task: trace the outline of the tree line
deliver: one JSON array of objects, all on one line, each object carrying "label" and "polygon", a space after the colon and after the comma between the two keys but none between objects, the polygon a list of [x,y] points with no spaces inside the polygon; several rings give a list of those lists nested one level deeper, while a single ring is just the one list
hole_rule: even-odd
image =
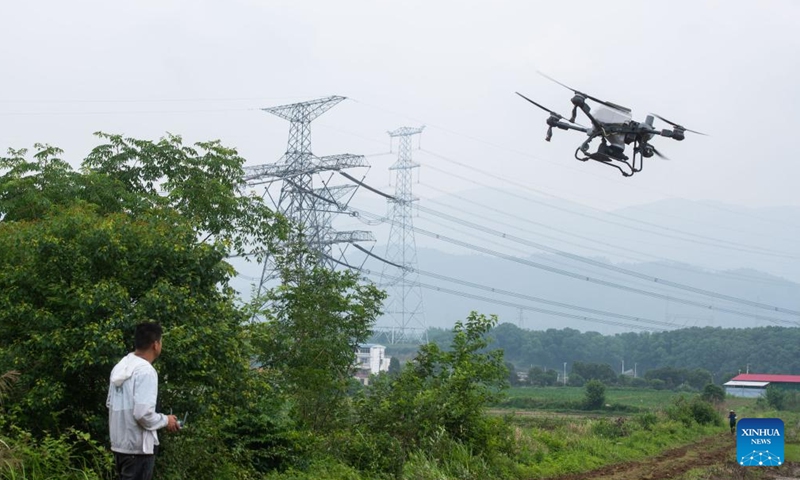
[{"label": "tree line", "polygon": [[[608,366],[604,376],[621,375],[622,369],[636,371],[636,376],[646,378],[648,371],[670,368],[691,371],[698,369],[708,372],[713,383],[721,384],[738,374],[747,372],[773,374],[800,374],[800,328],[773,326],[740,329],[713,327],[697,327],[661,332],[630,332],[612,335],[602,335],[596,332],[583,332],[569,328],[539,331],[522,329],[511,323],[503,323],[491,330],[490,335],[494,340],[490,347],[503,349],[506,361],[512,364],[516,370],[526,372],[532,369],[538,375],[548,375],[543,381],[550,381],[563,370],[566,361],[568,376],[576,364],[600,364]],[[431,341],[447,343],[450,334],[446,329],[431,328],[428,334]],[[662,370],[659,375],[667,383],[675,385],[676,376]]]}]

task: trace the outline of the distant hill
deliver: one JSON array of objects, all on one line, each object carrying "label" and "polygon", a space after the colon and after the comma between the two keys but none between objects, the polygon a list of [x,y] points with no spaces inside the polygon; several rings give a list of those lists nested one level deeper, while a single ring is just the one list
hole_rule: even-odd
[{"label": "distant hill", "polygon": [[[421,200],[413,218],[419,270],[425,272],[593,310],[601,310],[667,324],[663,325],[610,317],[593,312],[570,310],[428,277],[419,277],[426,285],[458,291],[466,296],[458,296],[431,289],[422,289],[426,325],[448,329],[472,310],[500,315],[500,319],[530,329],[569,328],[606,333],[642,330],[645,326],[662,329],[699,326],[730,327],[786,326],[800,318],[739,305],[636,278],[535,248],[537,244],[657,278],[756,302],[800,310],[800,251],[795,240],[800,236],[800,207],[748,208],[722,204],[681,200],[668,200],[607,212],[571,202],[515,191],[503,194],[493,189],[479,189]],[[385,256],[391,225],[360,217],[340,216],[333,225],[339,230],[370,230],[378,242],[364,245],[377,255]],[[232,282],[243,298],[249,298],[251,287],[261,276],[261,266],[233,260],[241,275]],[[385,265],[350,247],[346,258],[352,264],[380,273]],[[584,281],[492,256],[491,251],[583,276]],[[387,215],[385,200],[359,196],[352,205],[377,215]],[[681,304],[684,299],[772,318],[778,321],[757,319]],[[592,284],[585,277],[660,294],[679,300],[653,298],[628,291]],[[516,308],[516,304],[539,309],[554,310],[588,318],[567,318]],[[488,303],[475,297],[489,297],[507,304]],[[391,319],[382,318],[378,325],[392,325]],[[509,241],[508,237],[518,237],[528,244]],[[397,270],[387,266],[389,274],[398,275]],[[437,239],[423,232],[442,236]]]},{"label": "distant hill", "polygon": [[[504,241],[502,233],[651,276],[747,300],[800,310],[800,254],[793,239],[800,233],[800,208],[790,207],[747,209],[734,206],[682,200],[668,200],[606,213],[561,200],[542,199],[523,194],[531,199],[504,203],[496,191],[478,190],[460,194],[461,200],[443,196],[426,207],[492,229],[494,235],[426,213],[424,209],[413,219],[416,227],[480,247],[482,253],[416,233],[419,269],[465,281],[591,309],[602,310],[670,324],[667,328],[699,326],[748,327],[785,324],[799,318],[756,309],[642,280],[536,249],[529,245]],[[428,326],[448,327],[472,310],[498,314],[502,320],[533,329],[560,328],[565,327],[609,333],[632,330],[649,324],[560,308],[421,276],[421,281],[470,295],[487,296],[506,302],[628,324],[620,326],[554,316],[447,294],[430,289],[423,289],[425,316]],[[487,249],[572,273],[633,288],[643,289],[673,297],[679,301],[653,298],[568,277],[486,254]],[[751,318],[684,305],[683,299],[773,318],[777,321]],[[380,273],[384,265],[369,258],[364,267]],[[387,247],[379,243],[372,251],[383,256]],[[463,202],[463,197],[487,207]],[[385,232],[379,239],[388,237],[388,227]],[[461,206],[461,211],[445,205]]]}]

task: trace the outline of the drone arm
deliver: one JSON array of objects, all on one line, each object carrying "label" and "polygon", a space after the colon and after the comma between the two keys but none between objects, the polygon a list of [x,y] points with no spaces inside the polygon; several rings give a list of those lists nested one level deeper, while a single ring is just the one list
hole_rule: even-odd
[{"label": "drone arm", "polygon": [[591,129],[574,124],[563,121],[558,117],[551,115],[547,121],[548,128],[547,133],[545,140],[550,141],[552,137],[553,127],[555,127],[564,130],[577,130],[586,133]]},{"label": "drone arm", "polygon": [[578,125],[570,123],[563,121],[556,121],[552,122],[548,122],[548,125],[552,127],[556,127],[562,130],[574,130],[579,131],[584,133],[588,133],[592,129]]},{"label": "drone arm", "polygon": [[683,130],[677,128],[673,130],[664,129],[659,132],[654,132],[657,134],[668,138],[672,138],[678,141],[681,141],[685,139],[685,135]]}]

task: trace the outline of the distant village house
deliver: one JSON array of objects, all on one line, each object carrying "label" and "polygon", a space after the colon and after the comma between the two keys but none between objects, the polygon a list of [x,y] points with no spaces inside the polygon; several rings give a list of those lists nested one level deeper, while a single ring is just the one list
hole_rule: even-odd
[{"label": "distant village house", "polygon": [[737,397],[754,398],[764,396],[766,392],[766,388],[771,385],[780,387],[786,389],[800,389],[800,375],[748,374],[740,374],[724,384],[726,394]]},{"label": "distant village house", "polygon": [[363,385],[368,385],[370,376],[382,372],[388,371],[391,357],[385,356],[385,346],[376,344],[359,344],[356,350],[355,371],[354,377],[360,381]]}]

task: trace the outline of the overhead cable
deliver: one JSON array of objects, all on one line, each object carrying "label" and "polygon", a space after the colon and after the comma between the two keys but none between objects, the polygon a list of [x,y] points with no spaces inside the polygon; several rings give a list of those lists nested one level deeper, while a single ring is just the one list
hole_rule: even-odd
[{"label": "overhead cable", "polygon": [[[642,232],[698,244],[762,255],[783,258],[800,259],[800,257],[788,253],[775,251],[704,236],[638,220],[616,214],[614,215],[635,222],[657,227],[680,234],[707,240],[704,241],[667,234],[654,232],[643,228],[633,226],[596,216],[528,197],[522,196],[509,191],[490,186],[478,181],[464,177],[447,170],[439,168],[433,165],[426,164],[426,167],[453,177],[457,178],[512,196],[556,210],[629,229]],[[543,193],[518,182],[494,175],[473,167],[469,167],[483,174],[489,175],[516,186],[539,193]],[[429,151],[422,150],[434,157],[461,165],[467,165]]]},{"label": "overhead cable", "polygon": [[[661,331],[662,329],[640,325],[636,325],[591,317],[549,310],[477,295],[419,282],[418,285],[423,288],[449,294],[510,307],[555,316],[562,317],[584,321],[592,323],[597,323],[639,330]],[[368,269],[355,267],[345,262],[329,257],[330,260],[350,269],[377,277],[381,275]],[[398,280],[399,278],[389,277],[390,280]]]},{"label": "overhead cable", "polygon": [[418,206],[419,210],[456,223],[519,243],[526,245],[557,255],[577,261],[638,278],[648,281],[699,294],[749,306],[796,316],[800,316],[800,311],[757,302],[699,288],[644,274],[628,269],[567,252],[493,229],[444,213],[422,206]]},{"label": "overhead cable", "polygon": [[[414,231],[432,238],[475,251],[564,276],[591,283],[652,297],[701,308],[767,321],[778,324],[789,324],[797,327],[799,323],[741,311],[659,293],[628,286],[583,275],[514,256],[505,254],[486,248],[474,245],[414,226]],[[361,214],[375,218],[384,218],[382,217],[356,208]]]}]

